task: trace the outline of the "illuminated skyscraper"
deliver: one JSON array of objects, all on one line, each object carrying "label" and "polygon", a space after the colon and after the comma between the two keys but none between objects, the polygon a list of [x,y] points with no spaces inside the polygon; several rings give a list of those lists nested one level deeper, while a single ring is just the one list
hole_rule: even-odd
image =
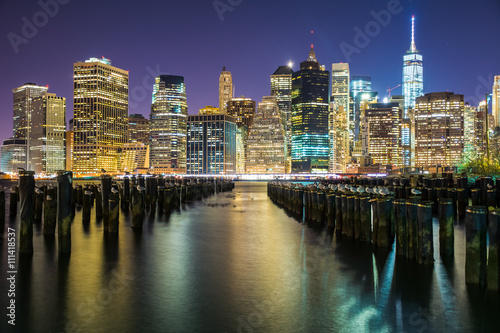
[{"label": "illuminated skyscraper", "polygon": [[118,156],[119,150],[128,140],[128,109],[129,75],[128,71],[112,66],[110,60],[105,58],[100,59],[92,58],[83,62],[74,63],[74,134],[73,169],[74,173],[100,173],[103,169],[107,172],[116,172],[119,168],[119,160]]},{"label": "illuminated skyscraper", "polygon": [[332,173],[346,173],[346,165],[349,161],[349,147],[348,114],[342,106],[337,106],[335,101],[330,102],[329,115],[329,127],[330,143],[329,172]]},{"label": "illuminated skyscraper", "polygon": [[292,78],[293,71],[290,66],[280,66],[271,76],[271,95],[275,96],[278,106],[283,128],[285,132],[286,158],[286,172],[291,172],[291,100]]},{"label": "illuminated skyscraper", "polygon": [[186,146],[187,124],[188,107],[187,102],[186,88],[183,76],[161,75],[155,78],[150,119],[150,166],[155,173],[186,173]]},{"label": "illuminated skyscraper", "polygon": [[352,76],[349,84],[351,97],[354,101],[358,93],[367,92],[371,92],[372,90],[372,83],[371,76]]},{"label": "illuminated skyscraper", "polygon": [[472,158],[483,152],[484,142],[484,111],[478,111],[477,107],[466,104],[464,107],[464,156],[467,158]]},{"label": "illuminated skyscraper", "polygon": [[220,114],[226,114],[227,108],[227,102],[233,98],[233,89],[232,76],[230,71],[226,71],[226,67],[224,66],[220,75],[219,82],[219,110]]},{"label": "illuminated skyscraper", "polygon": [[237,126],[233,117],[226,115],[212,114],[214,115],[192,115],[188,116],[187,142],[187,174],[236,174],[236,138]]},{"label": "illuminated skyscraper", "polygon": [[419,51],[416,48],[415,42],[414,27],[415,18],[412,16],[411,45],[404,56],[403,73],[403,94],[405,99],[404,116],[403,118],[408,118],[408,108],[415,108],[415,102],[416,98],[423,95],[423,66],[422,62],[423,58]]},{"label": "illuminated skyscraper", "polygon": [[415,167],[444,167],[457,166],[461,159],[464,149],[464,99],[463,95],[457,95],[451,92],[440,92],[436,93],[429,93],[417,98],[415,109]]},{"label": "illuminated skyscraper", "polygon": [[348,135],[349,125],[350,87],[350,72],[348,63],[333,63],[331,77],[331,93],[329,113],[329,122],[330,144],[331,148],[330,153],[330,164],[329,168],[330,172],[345,172],[345,165],[348,161],[349,151],[349,139]]},{"label": "illuminated skyscraper", "polygon": [[27,169],[27,148],[26,139],[22,139],[10,138],[11,139],[4,140],[1,149],[1,172],[8,173],[18,173],[19,168]]},{"label": "illuminated skyscraper", "polygon": [[65,170],[66,112],[66,99],[63,97],[57,97],[55,94],[44,92],[41,96],[34,99],[32,103],[33,109],[31,116],[31,124],[29,134],[30,150],[28,164],[28,169],[34,170],[36,174],[51,174],[61,170]]},{"label": "illuminated skyscraper", "polygon": [[129,129],[129,143],[140,143],[149,144],[149,119],[144,118],[143,114],[131,114],[128,119]]},{"label": "illuminated skyscraper", "polygon": [[285,149],[286,149],[285,143],[286,139],[285,131],[282,124],[279,108],[275,96],[264,96],[261,103],[259,103],[253,125],[250,131],[247,144],[246,169],[247,173],[261,174],[266,173],[285,173],[286,169]]},{"label": "illuminated skyscraper", "polygon": [[292,172],[310,172],[315,173],[328,171],[330,143],[328,126],[329,104],[329,72],[320,66],[316,58],[312,45],[308,59],[300,64],[300,70],[293,73],[292,82]]},{"label": "illuminated skyscraper", "polygon": [[251,128],[255,114],[255,101],[249,98],[242,97],[238,98],[233,98],[228,102],[227,107],[227,114],[235,118],[238,126],[245,125]]},{"label": "illuminated skyscraper", "polygon": [[243,96],[239,98],[232,98],[227,105],[227,114],[235,118],[238,127],[237,132],[237,154],[236,152],[237,160],[237,173],[244,173],[246,169],[246,153],[248,134],[251,128],[255,114],[255,101]]},{"label": "illuminated skyscraper", "polygon": [[494,83],[492,89],[492,114],[494,118],[495,123],[495,127],[499,127],[500,125],[500,75],[494,77]]},{"label": "illuminated skyscraper", "polygon": [[402,110],[398,103],[371,103],[365,111],[365,117],[368,128],[368,155],[372,158],[374,163],[384,165],[395,165],[399,167],[401,164],[402,157],[400,152],[401,148],[400,139],[400,122]]},{"label": "illuminated skyscraper", "polygon": [[33,108],[32,103],[35,98],[39,97],[48,90],[48,86],[40,86],[33,83],[26,83],[22,86],[12,90],[13,94],[13,138],[27,139],[29,135],[28,131],[29,131],[31,113]]},{"label": "illuminated skyscraper", "polygon": [[372,81],[371,76],[352,76],[350,79],[349,92],[350,96],[349,109],[349,115],[348,119],[349,123],[349,137],[351,142],[350,147],[351,151],[353,150],[355,141],[357,141],[359,137],[360,129],[360,105],[361,101],[366,100],[368,95],[363,95],[372,92]]}]

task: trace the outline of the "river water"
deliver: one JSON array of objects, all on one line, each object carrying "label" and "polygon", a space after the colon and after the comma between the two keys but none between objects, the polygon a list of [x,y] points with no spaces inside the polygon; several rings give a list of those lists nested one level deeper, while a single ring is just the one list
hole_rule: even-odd
[{"label": "river water", "polygon": [[[121,212],[118,238],[104,236],[102,223],[92,220],[88,229],[81,224],[81,211],[77,213],[72,226],[72,253],[68,258],[58,255],[57,241],[44,239],[41,228],[34,227],[34,253],[32,258],[17,257],[15,327],[7,323],[8,290],[7,271],[7,231],[9,227],[18,230],[19,221],[6,221],[1,246],[1,269],[0,292],[2,303],[1,332],[307,332],[499,332],[500,310],[498,296],[483,295],[474,288],[467,288],[464,280],[465,238],[463,225],[457,223],[455,235],[455,260],[444,264],[435,245],[435,265],[430,269],[396,260],[394,252],[378,253],[360,244],[337,241],[323,231],[311,230],[268,200],[265,182],[238,182],[232,193],[223,193],[185,207],[167,217],[156,215],[145,222],[142,233],[134,233],[130,227],[131,217]],[[438,232],[435,224],[435,244]]]}]

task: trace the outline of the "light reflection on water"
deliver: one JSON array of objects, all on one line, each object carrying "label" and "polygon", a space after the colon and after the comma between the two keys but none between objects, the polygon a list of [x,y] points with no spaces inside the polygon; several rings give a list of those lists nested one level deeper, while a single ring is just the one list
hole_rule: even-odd
[{"label": "light reflection on water", "polygon": [[[133,234],[128,216],[122,212],[118,239],[104,236],[102,224],[92,220],[87,230],[81,224],[81,212],[77,212],[73,225],[72,252],[69,258],[61,258],[57,252],[57,241],[44,239],[40,229],[34,229],[34,258],[19,262],[17,281],[17,331],[22,332],[350,332],[418,332],[453,331],[457,332],[496,331],[500,322],[498,297],[485,298],[466,288],[464,278],[464,227],[456,225],[455,240],[455,261],[444,263],[439,256],[439,246],[435,246],[435,265],[431,269],[399,261],[392,252],[373,251],[362,244],[338,241],[327,234],[310,229],[290,217],[267,198],[265,183],[240,182],[232,193],[225,193],[188,206],[168,218],[157,215],[145,222],[142,234]],[[4,234],[1,249],[2,275],[6,270],[6,243]],[[2,301],[8,288],[4,278],[0,283]],[[2,318],[2,332],[13,331]],[[436,221],[434,235],[437,245],[438,231]]]}]

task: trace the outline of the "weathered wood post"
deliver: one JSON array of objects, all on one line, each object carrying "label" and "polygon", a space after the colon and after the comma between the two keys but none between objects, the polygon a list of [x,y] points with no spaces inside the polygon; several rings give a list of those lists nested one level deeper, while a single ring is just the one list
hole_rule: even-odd
[{"label": "weathered wood post", "polygon": [[72,172],[66,171],[59,171],[57,178],[58,185],[57,190],[57,217],[58,235],[59,253],[71,253],[71,208],[72,186]]},{"label": "weathered wood post", "polygon": [[92,193],[89,188],[84,189],[83,198],[83,204],[82,217],[82,221],[85,225],[86,224],[90,223],[91,213],[91,207]]},{"label": "weathered wood post", "polygon": [[392,201],[388,198],[381,198],[376,202],[377,206],[378,219],[377,242],[377,246],[383,248],[390,248],[393,243],[393,241],[391,233],[393,217]]},{"label": "weathered wood post", "polygon": [[34,221],[35,223],[39,223],[42,221],[43,209],[44,194],[43,190],[37,187],[35,187],[35,198],[34,217]]},{"label": "weathered wood post", "polygon": [[9,196],[10,200],[9,205],[9,217],[11,218],[15,218],[17,215],[17,211],[18,205],[17,207],[18,201],[18,196],[14,188],[13,187]]},{"label": "weathered wood post", "polygon": [[418,208],[418,202],[421,200],[415,199],[411,199],[406,202],[407,226],[407,232],[408,236],[407,243],[407,259],[412,260],[416,259],[417,255],[418,245],[418,224],[417,220]]},{"label": "weathered wood post", "polygon": [[5,197],[5,192],[6,191],[2,190],[0,192],[0,230],[2,233],[4,229],[5,219],[5,210],[6,206]]},{"label": "weathered wood post", "polygon": [[324,224],[325,211],[327,207],[326,206],[326,195],[324,191],[322,190],[318,190],[317,195],[317,210],[316,221],[318,225],[319,226],[323,226]]},{"label": "weathered wood post", "polygon": [[481,196],[480,189],[476,188],[472,189],[471,190],[471,200],[472,206],[477,206],[481,204]]},{"label": "weathered wood post", "polygon": [[433,255],[434,251],[433,242],[433,236],[432,211],[434,203],[427,201],[421,201],[418,205],[417,219],[418,223],[418,243],[417,262],[420,264],[433,264],[434,260]]},{"label": "weathered wood post", "polygon": [[394,200],[393,204],[394,210],[394,215],[396,235],[397,238],[396,243],[396,255],[402,257],[406,257],[407,253],[407,243],[408,237],[407,228],[406,199],[400,199],[398,200]]},{"label": "weathered wood post", "polygon": [[361,199],[359,195],[355,195],[354,198],[354,212],[353,219],[354,239],[358,240],[360,236],[361,232],[361,228],[360,209],[360,199]]},{"label": "weathered wood post", "polygon": [[109,197],[109,225],[108,232],[112,234],[114,234],[118,233],[119,217],[119,196],[118,189],[114,186],[111,190]]},{"label": "weathered wood post", "polygon": [[19,185],[20,207],[20,218],[19,249],[19,253],[33,253],[33,233],[34,211],[34,196],[35,186],[34,171],[19,171]]},{"label": "weathered wood post", "polygon": [[133,212],[132,228],[135,230],[141,230],[142,228],[144,216],[144,206],[145,208],[144,199],[144,192],[138,189],[138,187],[133,187],[132,190],[132,214]]},{"label": "weathered wood post", "polygon": [[487,269],[486,265],[487,257],[486,239],[487,219],[487,210],[485,206],[469,206],[466,210],[465,226],[466,228],[466,252],[465,275],[466,283],[469,284],[478,285],[483,289],[486,285],[486,279]]},{"label": "weathered wood post", "polygon": [[48,186],[46,192],[46,196],[44,202],[43,212],[44,216],[43,219],[43,235],[52,237],[55,236],[55,232],[57,217],[57,188],[52,186]]},{"label": "weathered wood post", "polygon": [[371,202],[371,198],[367,196],[360,197],[360,219],[361,229],[359,239],[366,242],[370,243],[371,241]]},{"label": "weathered wood post", "polygon": [[333,231],[335,227],[335,217],[336,213],[335,206],[335,196],[333,193],[329,193],[327,196],[328,210],[328,227],[330,231]]},{"label": "weathered wood post", "polygon": [[439,243],[440,253],[443,258],[449,258],[453,257],[454,253],[454,214],[453,199],[441,199],[439,202]]},{"label": "weathered wood post", "polygon": [[467,190],[464,188],[458,188],[456,192],[457,196],[457,213],[459,217],[461,217],[465,216],[465,213],[468,202]]},{"label": "weathered wood post", "polygon": [[354,236],[354,196],[349,194],[350,195],[346,195],[346,210],[347,208],[346,215],[345,225],[346,229],[346,236],[353,238]]},{"label": "weathered wood post", "polygon": [[108,231],[109,225],[109,196],[111,191],[112,179],[110,175],[104,174],[102,175],[101,176],[101,191],[102,205],[102,209],[103,225],[104,231]]},{"label": "weathered wood post", "polygon": [[372,215],[372,242],[376,247],[378,240],[379,220],[378,208],[379,208],[377,203],[378,199],[374,197],[371,201]]},{"label": "weathered wood post", "polygon": [[489,247],[487,269],[487,284],[488,290],[495,292],[500,292],[500,258],[499,254],[500,246],[500,209],[497,209],[490,212],[489,219],[488,233],[489,237]]},{"label": "weathered wood post", "polygon": [[298,214],[301,220],[303,218],[304,192],[303,188],[299,188],[301,189],[298,189],[298,203],[297,208]]},{"label": "weathered wood post", "polygon": [[103,215],[102,202],[103,204],[102,197],[102,191],[100,187],[101,186],[96,186],[95,189],[95,214],[96,220],[98,220],[102,219]]},{"label": "weathered wood post", "polygon": [[342,205],[341,192],[336,192],[335,195],[335,209],[336,207],[335,214],[335,227],[336,233],[338,236],[342,235],[342,219],[343,215],[342,210]]},{"label": "weathered wood post", "polygon": [[130,210],[129,209],[130,203],[130,178],[127,176],[126,176],[123,181],[123,194],[121,208],[126,211]]}]

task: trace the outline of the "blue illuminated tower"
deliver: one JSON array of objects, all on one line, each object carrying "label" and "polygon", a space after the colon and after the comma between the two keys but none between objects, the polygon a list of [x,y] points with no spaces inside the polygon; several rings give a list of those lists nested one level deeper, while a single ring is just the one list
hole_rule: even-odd
[{"label": "blue illuminated tower", "polygon": [[403,83],[404,107],[404,118],[408,119],[408,109],[415,107],[415,102],[416,98],[423,95],[423,67],[422,62],[423,58],[419,51],[416,48],[414,36],[414,27],[415,17],[412,15],[412,23],[411,44],[409,49],[404,56],[403,71]]}]

